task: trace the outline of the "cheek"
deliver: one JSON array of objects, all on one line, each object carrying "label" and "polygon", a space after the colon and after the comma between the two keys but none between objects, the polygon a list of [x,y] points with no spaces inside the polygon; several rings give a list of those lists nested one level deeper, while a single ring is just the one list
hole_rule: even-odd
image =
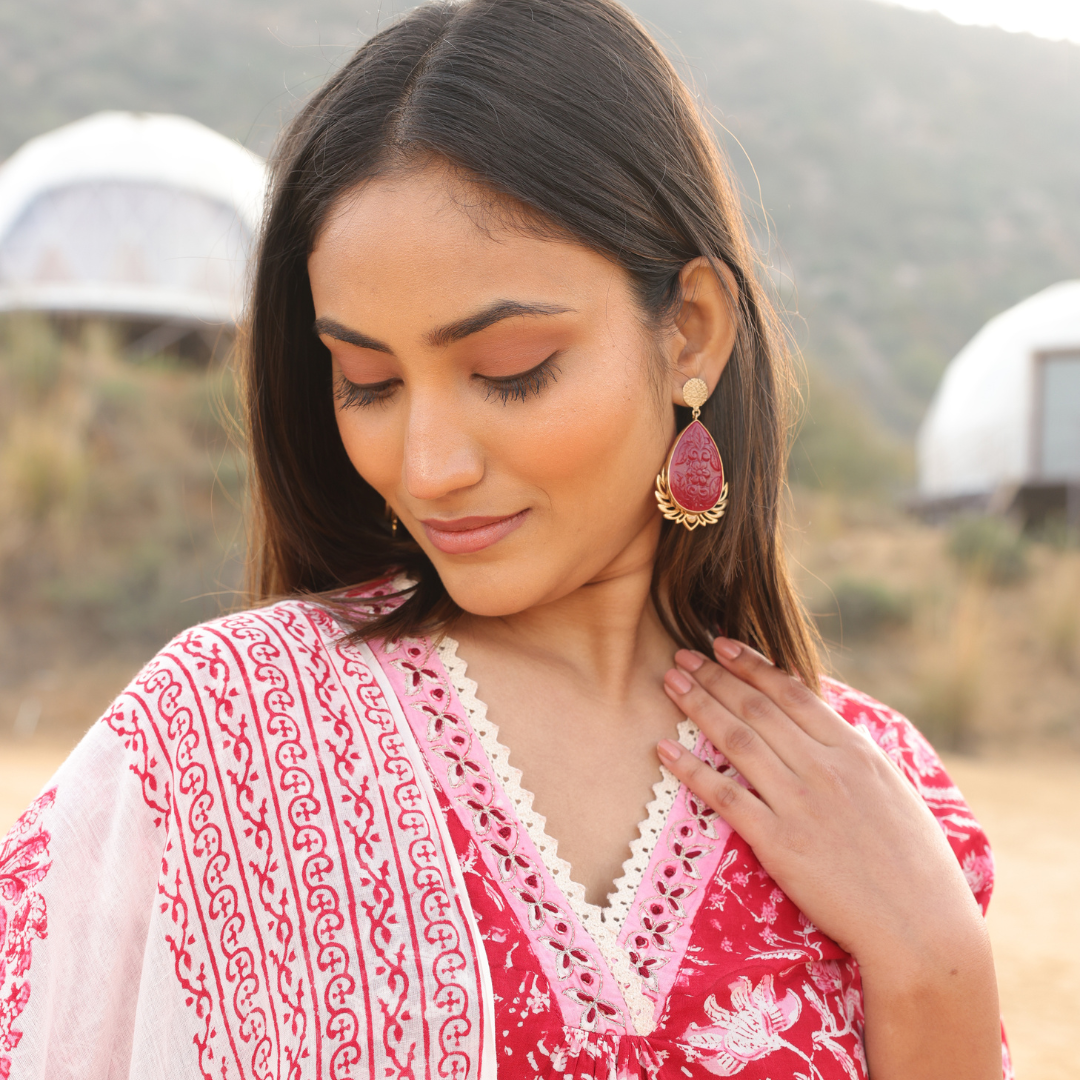
[{"label": "cheek", "polygon": [[651,490],[652,479],[661,466],[669,440],[664,424],[664,418],[651,387],[636,380],[624,387],[608,380],[609,389],[593,385],[581,388],[568,400],[564,400],[534,416],[506,424],[498,441],[500,454],[514,472],[547,491],[551,498],[562,500],[634,500]]},{"label": "cheek", "polygon": [[377,491],[385,497],[392,492],[401,474],[402,436],[400,425],[392,415],[391,409],[376,405],[361,410],[345,408],[335,402],[335,418],[345,451],[357,472]]}]

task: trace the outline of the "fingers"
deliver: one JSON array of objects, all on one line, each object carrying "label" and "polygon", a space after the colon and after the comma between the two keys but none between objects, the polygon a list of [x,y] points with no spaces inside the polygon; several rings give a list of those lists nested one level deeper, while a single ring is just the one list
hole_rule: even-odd
[{"label": "fingers", "polygon": [[750,647],[726,638],[717,638],[714,643],[714,653],[722,671],[728,672],[729,678],[714,676],[715,690],[727,706],[737,715],[751,722],[760,715],[762,721],[781,714],[793,721],[804,732],[817,741],[829,745],[839,745],[851,737],[852,728],[840,716],[798,679],[786,673]]},{"label": "fingers", "polygon": [[695,681],[728,712],[758,733],[789,768],[798,771],[808,754],[812,753],[814,741],[807,732],[784,711],[772,698],[721,666],[705,659],[701,654],[680,650],[675,657],[678,668],[691,672]]},{"label": "fingers", "polygon": [[669,769],[752,842],[745,829],[763,827],[763,811],[773,816],[791,811],[792,797],[801,797],[823,768],[835,769],[830,755],[853,738],[851,727],[802,683],[771,664],[764,656],[741,644],[720,637],[715,643],[716,664],[695,651],[681,650],[675,655],[677,666],[665,674],[664,689],[683,713],[694,720],[715,748],[729,760],[755,791],[751,793],[727,776],[723,775],[666,740],[660,752]]},{"label": "fingers", "polygon": [[665,674],[664,688],[670,698],[684,714],[693,719],[715,748],[728,759],[770,805],[779,795],[782,785],[791,783],[795,778],[791,770],[766,739],[750,724],[736,716],[694,676],[681,667]]},{"label": "fingers", "polygon": [[761,842],[774,822],[774,814],[763,801],[730,776],[723,775],[673,741],[665,739],[658,744],[658,753],[665,766],[684,784],[722,817],[752,847]]}]

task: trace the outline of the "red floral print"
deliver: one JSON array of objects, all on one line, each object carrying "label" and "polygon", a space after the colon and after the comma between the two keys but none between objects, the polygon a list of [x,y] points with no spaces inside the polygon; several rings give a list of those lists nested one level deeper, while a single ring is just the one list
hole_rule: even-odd
[{"label": "red floral print", "polygon": [[52,866],[49,857],[50,835],[41,821],[43,813],[54,804],[56,795],[55,788],[40,795],[23,814],[9,833],[0,849],[0,1078],[8,1080],[11,1072],[11,1053],[19,1044],[22,1033],[13,1026],[29,1001],[31,993],[30,969],[32,960],[33,942],[47,937],[47,906],[39,888]]}]

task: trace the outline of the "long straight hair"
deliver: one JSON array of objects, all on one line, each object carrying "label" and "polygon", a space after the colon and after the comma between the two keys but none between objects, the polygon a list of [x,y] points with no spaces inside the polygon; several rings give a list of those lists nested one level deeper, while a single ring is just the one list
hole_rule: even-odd
[{"label": "long straight hair", "polygon": [[[355,471],[344,451],[334,418],[330,354],[311,330],[315,315],[306,265],[319,231],[338,199],[364,181],[416,161],[441,160],[536,223],[604,255],[627,271],[648,324],[670,326],[681,302],[679,270],[701,255],[732,272],[737,333],[733,354],[701,417],[721,451],[732,493],[721,523],[693,531],[664,522],[652,582],[653,601],[671,636],[682,645],[707,650],[718,632],[748,642],[816,689],[819,669],[815,639],[786,572],[780,516],[794,385],[784,335],[758,280],[756,260],[724,162],[686,87],[647,31],[616,0],[469,0],[424,4],[369,40],[311,99],[285,132],[272,162],[272,188],[255,273],[244,374],[252,486],[249,583],[254,600],[304,593],[325,594],[401,572],[416,583],[393,610],[374,613],[348,603],[335,608],[356,637],[395,637],[443,631],[460,613],[419,544],[392,535],[381,498]],[[680,429],[690,418],[680,406],[676,419]]]}]

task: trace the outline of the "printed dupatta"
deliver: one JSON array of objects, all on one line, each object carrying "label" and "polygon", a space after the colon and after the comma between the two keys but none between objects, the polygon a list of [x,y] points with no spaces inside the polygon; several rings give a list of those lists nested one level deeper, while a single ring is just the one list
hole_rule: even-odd
[{"label": "printed dupatta", "polygon": [[200,626],[178,637],[145,668],[80,744],[0,847],[0,1079],[11,1080],[135,1078],[239,1080],[273,1078],[496,1080],[491,978],[459,866],[421,754],[385,673],[370,647],[342,645],[340,626],[316,605],[289,601]]}]

